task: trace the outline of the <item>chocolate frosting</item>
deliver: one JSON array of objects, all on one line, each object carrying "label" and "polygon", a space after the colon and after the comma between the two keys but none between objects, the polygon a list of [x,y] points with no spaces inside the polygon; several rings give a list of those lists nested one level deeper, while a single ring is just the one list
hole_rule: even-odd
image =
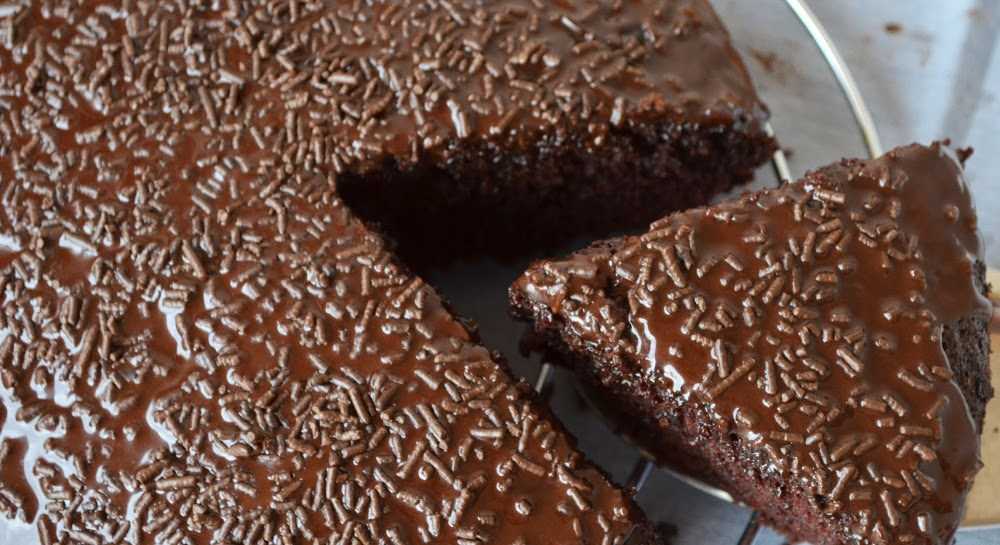
[{"label": "chocolate frosting", "polygon": [[653,224],[647,233],[591,249],[566,260],[539,263],[513,287],[562,323],[567,332],[597,352],[637,363],[631,379],[659,390],[664,398],[708,408],[722,428],[733,431],[770,462],[763,470],[805,487],[825,515],[847,523],[851,542],[949,544],[962,516],[965,497],[979,466],[979,431],[941,345],[942,325],[969,316],[988,317],[991,309],[975,279],[975,266],[983,258],[974,209],[955,152],[940,144],[901,148],[873,161],[845,161],[807,175],[803,180],[711,207],[669,216]]},{"label": "chocolate frosting", "polygon": [[586,132],[597,147],[606,131],[656,120],[741,127],[766,115],[721,25],[704,1],[591,3],[250,1],[188,2],[54,0],[0,5],[0,423],[0,541],[23,543],[473,543],[622,543],[641,518],[627,497],[582,460],[568,438],[447,311],[434,291],[398,266],[380,239],[357,220],[338,198],[337,174],[377,171],[384,162],[447,162],[450,150],[487,143],[501,149],[560,141],[568,131]]}]

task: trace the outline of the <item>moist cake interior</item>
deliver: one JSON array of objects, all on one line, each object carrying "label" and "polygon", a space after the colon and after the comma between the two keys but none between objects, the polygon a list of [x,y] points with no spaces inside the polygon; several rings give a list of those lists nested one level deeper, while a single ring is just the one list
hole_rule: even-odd
[{"label": "moist cake interior", "polygon": [[637,127],[609,129],[601,146],[590,145],[591,136],[576,133],[555,143],[541,141],[531,150],[508,149],[501,152],[492,146],[454,153],[445,169],[431,164],[402,168],[390,162],[374,175],[345,175],[339,181],[340,196],[359,217],[386,235],[405,263],[419,271],[446,264],[458,258],[488,257],[507,261],[551,252],[568,242],[642,228],[665,212],[698,206],[752,178],[754,168],[767,160],[773,148],[771,140],[760,132],[756,120],[738,112],[737,117],[695,124],[670,121],[645,123]]}]

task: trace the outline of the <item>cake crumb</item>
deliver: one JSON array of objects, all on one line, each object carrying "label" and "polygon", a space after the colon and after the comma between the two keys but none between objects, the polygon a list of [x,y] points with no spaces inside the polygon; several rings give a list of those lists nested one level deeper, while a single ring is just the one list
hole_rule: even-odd
[{"label": "cake crumb", "polygon": [[773,52],[764,51],[756,49],[751,49],[751,54],[764,70],[770,73],[774,73],[778,62],[777,55]]},{"label": "cake crumb", "polygon": [[754,60],[758,63],[765,72],[772,76],[780,83],[784,83],[788,80],[794,69],[790,64],[786,62],[775,52],[757,49],[750,49],[750,54]]},{"label": "cake crumb", "polygon": [[903,31],[903,27],[900,23],[894,22],[887,22],[884,27],[885,31],[889,34],[898,34]]}]

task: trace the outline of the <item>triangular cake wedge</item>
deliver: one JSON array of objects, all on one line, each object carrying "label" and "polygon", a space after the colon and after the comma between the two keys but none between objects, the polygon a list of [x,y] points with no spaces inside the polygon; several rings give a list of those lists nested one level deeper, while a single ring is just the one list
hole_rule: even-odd
[{"label": "triangular cake wedge", "polygon": [[576,367],[603,398],[613,401],[625,431],[666,463],[722,487],[763,514],[766,520],[790,537],[821,545],[868,543],[950,544],[961,517],[965,496],[979,467],[979,438],[986,401],[990,400],[988,323],[990,310],[975,212],[961,170],[966,153],[938,144],[900,148],[872,161],[849,160],[812,172],[800,181],[713,206],[671,215],[653,224],[645,234],[599,243],[564,260],[538,262],[511,288],[514,311],[530,319],[554,356]]}]

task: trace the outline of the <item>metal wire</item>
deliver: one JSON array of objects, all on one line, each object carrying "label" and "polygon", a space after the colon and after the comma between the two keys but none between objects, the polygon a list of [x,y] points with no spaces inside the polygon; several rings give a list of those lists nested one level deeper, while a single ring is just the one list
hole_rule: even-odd
[{"label": "metal wire", "polygon": [[542,365],[534,387],[537,394],[542,394],[550,379],[553,371],[553,367],[551,363],[545,362]]},{"label": "metal wire", "polygon": [[[777,177],[778,187],[784,182],[793,180],[784,150],[779,147],[773,154],[771,163]],[[766,123],[764,128],[767,135],[773,138],[775,137],[775,133],[770,123]]]},{"label": "metal wire", "polygon": [[[854,77],[826,30],[805,0],[784,0],[813,39],[830,68],[852,110],[868,152],[873,159],[882,154],[881,141],[873,117],[864,100]],[[653,463],[642,456],[634,466],[625,487],[638,491],[643,487],[653,468]],[[778,185],[793,179],[786,155],[780,147],[773,154],[771,163],[778,180]],[[760,514],[754,510],[751,515],[737,545],[753,545],[760,528]],[[670,471],[696,488],[723,499],[733,501],[732,497],[727,492],[696,480]],[[553,366],[549,363],[543,363],[535,385],[536,392],[542,393],[553,375]],[[775,137],[775,132],[768,122],[764,128],[768,136]]]},{"label": "metal wire", "polygon": [[647,481],[653,469],[653,463],[644,457],[641,457],[633,468],[626,483],[626,489],[630,488],[637,491],[643,487]]},{"label": "metal wire", "polygon": [[872,158],[882,155],[882,147],[874,120],[862,96],[856,81],[846,63],[827,32],[805,0],[785,0],[787,4],[792,10],[809,33],[825,59],[838,82],[852,110],[869,153]]},{"label": "metal wire", "polygon": [[757,511],[752,512],[744,531],[736,545],[753,545],[760,527],[760,516]]}]

